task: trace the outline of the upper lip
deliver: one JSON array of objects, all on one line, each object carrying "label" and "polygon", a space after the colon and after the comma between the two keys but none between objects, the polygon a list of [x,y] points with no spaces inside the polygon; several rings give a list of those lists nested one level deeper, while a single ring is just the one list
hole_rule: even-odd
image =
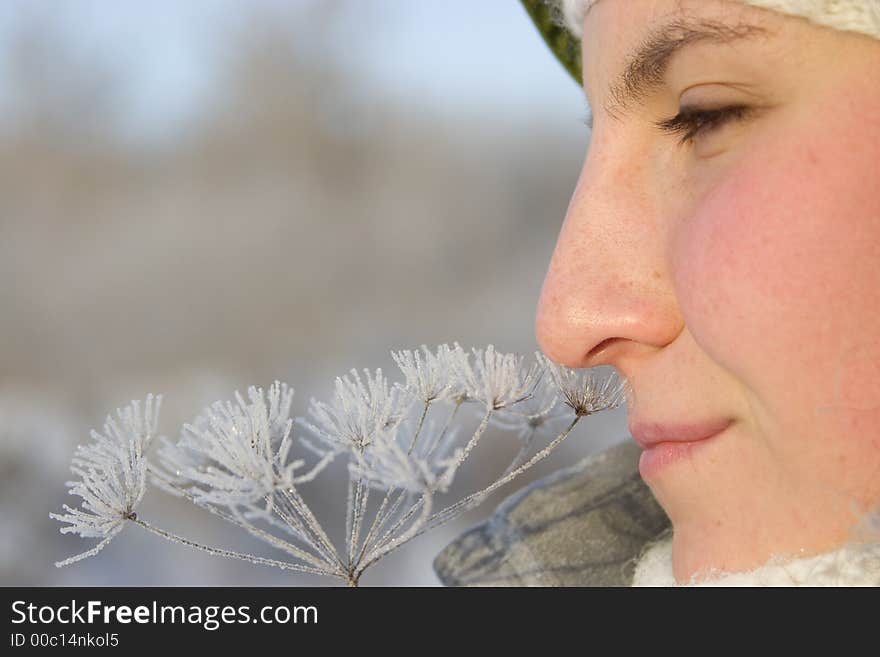
[{"label": "upper lip", "polygon": [[635,441],[643,448],[648,448],[662,442],[694,442],[712,437],[723,430],[732,423],[732,419],[718,419],[693,423],[665,423],[641,421],[636,421],[630,424],[630,432]]}]

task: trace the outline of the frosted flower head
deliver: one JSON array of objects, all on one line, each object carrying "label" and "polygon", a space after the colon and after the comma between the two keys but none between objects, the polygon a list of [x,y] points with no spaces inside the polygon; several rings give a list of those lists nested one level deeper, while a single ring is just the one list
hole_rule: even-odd
[{"label": "frosted flower head", "polygon": [[555,363],[539,352],[536,352],[536,357],[543,362],[565,403],[579,416],[587,416],[605,410],[613,409],[625,402],[628,381],[619,379],[615,373],[601,380],[594,369],[576,370]]},{"label": "frosted flower head", "polygon": [[95,548],[55,564],[60,567],[96,554],[122,529],[126,520],[137,518],[135,510],[140,503],[146,491],[148,465],[145,452],[155,435],[162,396],[148,395],[144,402],[142,413],[140,401],[132,401],[129,405],[117,410],[117,418],[107,415],[103,433],[91,432],[92,443],[78,446],[71,463],[71,471],[79,480],[67,482],[69,493],[83,498],[79,510],[63,505],[66,514],[51,513],[50,517],[69,525],[61,528],[61,533],[75,533],[84,538],[99,538],[103,539]]},{"label": "frosted flower head", "polygon": [[505,430],[516,431],[519,439],[524,440],[529,439],[538,433],[548,429],[555,421],[569,416],[569,410],[566,404],[562,405],[558,387],[547,370],[543,371],[532,395],[527,399],[507,409],[503,409],[491,419],[494,425]]},{"label": "frosted flower head", "polygon": [[460,387],[454,364],[458,356],[446,343],[437,348],[436,354],[431,352],[425,345],[420,346],[424,354],[424,361],[419,351],[402,350],[390,353],[405,377],[405,390],[425,404],[454,397],[460,393]]},{"label": "frosted flower head", "polygon": [[459,345],[455,343],[456,356],[454,366],[468,397],[482,403],[489,409],[499,410],[528,399],[532,395],[540,377],[541,371],[540,366],[533,364],[525,368],[523,356],[517,354],[496,352],[493,345],[489,345],[485,350],[473,348],[474,364],[470,363],[470,355],[463,351]]},{"label": "frosted flower head", "polygon": [[400,407],[401,399],[397,388],[390,388],[380,368],[376,370],[375,376],[365,369],[366,384],[356,370],[352,369],[349,376],[336,377],[334,397],[330,404],[312,399],[308,411],[313,421],[297,417],[297,423],[306,428],[333,451],[352,450],[356,452],[365,450],[373,441],[379,432],[394,427],[405,416]]},{"label": "frosted flower head", "polygon": [[176,475],[194,483],[193,493],[198,501],[221,505],[253,504],[278,488],[293,485],[293,472],[305,463],[300,460],[288,461],[291,444],[290,432],[292,424],[290,409],[294,391],[285,384],[276,381],[266,394],[262,388],[249,387],[247,401],[236,391],[235,401],[215,402],[191,423],[184,425],[182,436],[176,448],[164,451],[167,465],[177,465]]},{"label": "frosted flower head", "polygon": [[452,450],[457,438],[458,428],[447,428],[444,432],[432,418],[425,421],[419,432],[417,441],[413,443],[416,430],[416,423],[411,416],[407,421],[378,433],[368,449],[356,456],[349,465],[353,476],[363,478],[367,484],[380,489],[402,489],[416,493],[445,492],[451,484],[459,464],[460,449]]},{"label": "frosted flower head", "polygon": [[[192,480],[188,478],[187,474],[190,470],[205,467],[205,458],[200,454],[192,451],[183,446],[178,441],[174,441],[165,436],[159,436],[160,445],[155,451],[155,461],[151,466],[150,471],[152,483],[171,495],[180,496],[183,490],[192,484]],[[197,423],[203,422],[204,416],[200,416],[192,422]]]}]

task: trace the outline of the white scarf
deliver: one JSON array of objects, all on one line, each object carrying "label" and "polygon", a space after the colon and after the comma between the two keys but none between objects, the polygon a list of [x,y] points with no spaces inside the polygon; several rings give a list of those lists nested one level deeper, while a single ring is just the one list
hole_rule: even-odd
[{"label": "white scarf", "polygon": [[[753,571],[740,573],[716,573],[692,585],[699,586],[717,586],[728,587],[751,586],[880,586],[880,540],[848,543],[838,550],[816,556],[787,561],[773,560]],[[672,568],[672,538],[665,538],[647,548],[637,563],[632,585],[636,587],[669,587],[677,585]]]}]

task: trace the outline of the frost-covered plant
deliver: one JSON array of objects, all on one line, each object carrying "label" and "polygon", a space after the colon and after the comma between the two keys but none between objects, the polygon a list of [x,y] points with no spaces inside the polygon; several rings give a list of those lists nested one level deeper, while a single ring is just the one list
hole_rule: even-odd
[{"label": "frost-covered plant", "polygon": [[146,492],[148,465],[145,452],[155,434],[161,398],[150,395],[146,399],[142,413],[139,401],[134,401],[127,407],[117,410],[117,419],[107,415],[103,434],[91,431],[92,442],[86,445],[78,445],[70,469],[81,480],[67,482],[70,494],[82,497],[81,510],[64,505],[65,514],[49,514],[53,518],[69,525],[60,529],[62,533],[76,533],[85,538],[102,538],[94,548],[55,564],[61,567],[98,553],[122,530],[126,521],[136,519],[135,509]]},{"label": "frost-covered plant", "polygon": [[[624,400],[624,385],[614,376],[600,381],[591,370],[578,372],[553,364],[538,352],[535,363],[526,365],[521,355],[497,353],[492,345],[467,352],[457,344],[391,353],[404,378],[392,384],[379,369],[362,377],[356,370],[336,379],[333,398],[328,402],[311,399],[305,417],[291,417],[293,389],[277,381],[267,391],[253,386],[232,401],[216,402],[183,427],[176,442],[162,435],[152,461],[146,454],[156,436],[160,398],[149,395],[142,404],[136,400],[106,419],[104,433],[92,432],[92,443],[78,447],[70,469],[80,480],[68,483],[71,493],[83,499],[80,510],[64,506],[65,514],[49,514],[68,525],[60,530],[101,540],[94,548],[55,564],[60,567],[95,554],[130,522],[169,540],[213,554],[294,571],[322,574],[355,585],[368,567],[406,542],[480,504],[488,495],[546,457],[566,438],[582,417],[620,405]],[[207,546],[166,531],[139,517],[136,510],[146,491],[148,480],[250,533],[285,554],[285,559],[273,559]],[[501,475],[487,486],[437,510],[439,496],[451,493],[457,472],[492,424],[516,432],[521,449]],[[338,458],[348,460],[344,550],[336,546],[300,492]],[[461,408],[472,407],[480,422],[468,439],[459,441]],[[534,438],[560,430],[542,449],[533,450]],[[293,436],[294,426],[304,429],[305,435]]]}]

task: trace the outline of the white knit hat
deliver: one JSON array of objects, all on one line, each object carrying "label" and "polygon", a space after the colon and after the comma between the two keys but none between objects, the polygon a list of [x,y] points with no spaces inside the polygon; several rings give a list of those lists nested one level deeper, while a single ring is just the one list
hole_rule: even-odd
[{"label": "white knit hat", "polygon": [[[880,39],[880,0],[738,0],[747,4],[805,18],[817,24],[837,29],[857,32]],[[587,9],[601,0],[558,0],[564,16],[567,29],[579,38],[582,36],[582,25]]]}]

